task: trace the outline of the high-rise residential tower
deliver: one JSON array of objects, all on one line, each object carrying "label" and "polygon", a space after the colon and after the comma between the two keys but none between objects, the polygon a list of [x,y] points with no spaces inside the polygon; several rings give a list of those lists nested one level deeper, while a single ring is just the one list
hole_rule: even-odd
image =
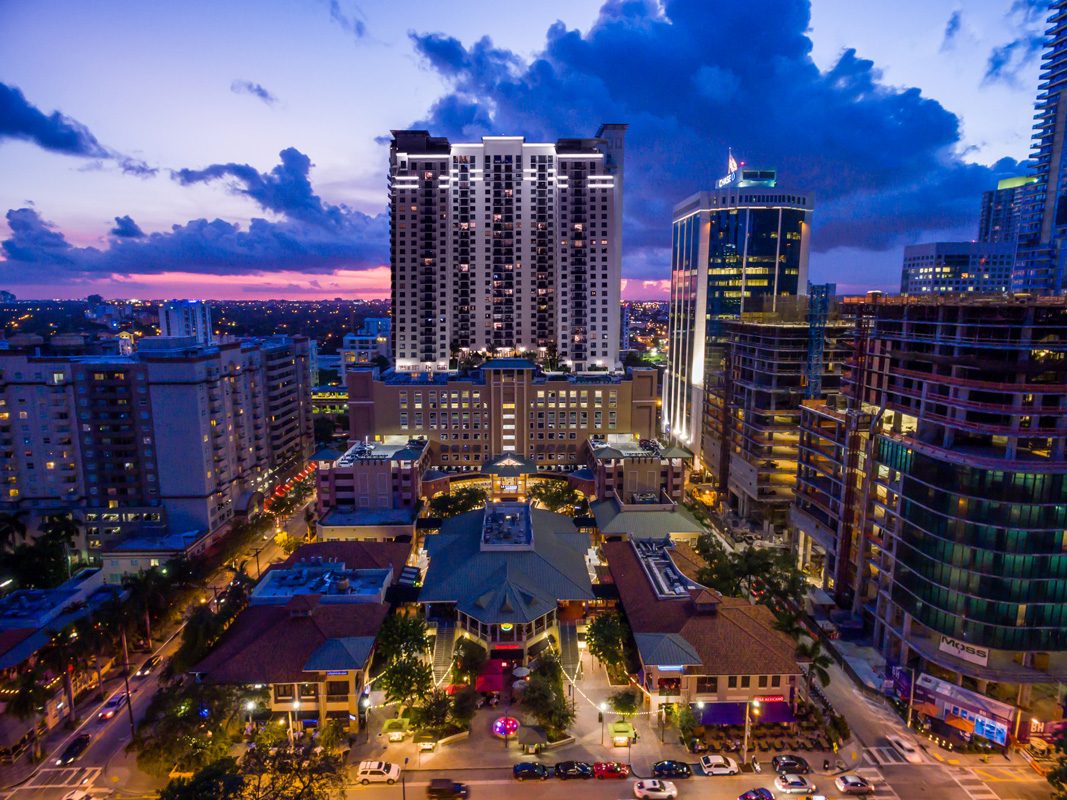
[{"label": "high-rise residential tower", "polygon": [[669,325],[669,366],[664,383],[663,431],[694,450],[700,447],[706,377],[717,370],[721,358],[722,322],[750,311],[775,311],[781,297],[798,295],[807,284],[811,217],[814,199],[809,195],[778,188],[776,170],[751,168],[736,164],[731,157],[731,171],[713,191],[697,193],[676,205],[674,211],[671,291]]},{"label": "high-rise residential tower", "polygon": [[622,190],[624,125],[602,125],[594,139],[561,139],[554,143],[530,143],[520,136],[487,136],[477,143],[453,143],[424,131],[394,131],[390,157],[390,184],[393,339],[396,370],[410,372],[447,372],[453,357],[462,351],[485,351],[498,356],[530,351],[577,369],[614,368],[618,362],[620,319]]},{"label": "high-rise residential tower", "polygon": [[1019,234],[1019,226],[1024,203],[1032,191],[1037,179],[1032,176],[1018,176],[999,181],[996,189],[983,192],[979,225],[979,241],[993,243],[1016,242]]},{"label": "high-rise residential tower", "polygon": [[1014,241],[936,242],[905,246],[900,291],[907,295],[957,293],[997,294],[1007,292],[1010,288],[1016,250]]},{"label": "high-rise residential tower", "polygon": [[1013,290],[1042,293],[1061,293],[1065,287],[1065,270],[1067,226],[1067,165],[1064,161],[1064,142],[1067,106],[1064,90],[1067,86],[1067,0],[1054,0],[1051,4],[1035,112],[1035,121],[1031,154],[1036,182],[1027,195],[1020,221],[1019,250],[1013,281]]},{"label": "high-rise residential tower", "polygon": [[159,318],[161,335],[168,337],[193,337],[197,343],[204,345],[212,344],[214,340],[210,310],[206,302],[199,300],[172,300],[164,303],[160,309]]}]

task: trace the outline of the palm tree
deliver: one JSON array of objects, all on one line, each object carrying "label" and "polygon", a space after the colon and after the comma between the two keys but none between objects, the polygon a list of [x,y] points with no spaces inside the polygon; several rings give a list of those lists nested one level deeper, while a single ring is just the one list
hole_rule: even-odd
[{"label": "palm tree", "polygon": [[772,624],[775,629],[785,633],[795,640],[798,640],[804,629],[800,622],[800,619],[798,614],[789,610],[784,610],[776,616]]},{"label": "palm tree", "polygon": [[4,714],[10,714],[23,722],[32,720],[31,732],[33,744],[32,760],[40,759],[40,746],[38,734],[39,719],[47,702],[51,699],[52,694],[45,686],[44,674],[40,666],[35,663],[25,667],[8,687],[13,693],[6,702]]},{"label": "palm tree", "polygon": [[141,572],[137,575],[128,577],[126,587],[130,594],[130,601],[143,615],[147,647],[152,649],[152,630],[151,619],[153,615],[157,615],[167,608],[166,579],[155,566],[150,569]]},{"label": "palm tree", "polygon": [[812,680],[817,677],[821,685],[825,688],[830,682],[830,675],[828,669],[833,663],[831,657],[823,651],[822,642],[816,638],[797,644],[796,655],[799,661],[807,662],[807,669],[805,681],[807,695],[810,699]]},{"label": "palm tree", "polygon": [[49,632],[51,639],[50,643],[39,652],[39,659],[48,669],[63,680],[64,691],[68,708],[68,719],[72,724],[77,722],[77,711],[74,700],[73,677],[75,670],[85,661],[85,654],[74,625],[70,625],[62,630]]},{"label": "palm tree", "polygon": [[16,546],[17,540],[25,536],[27,532],[27,525],[21,520],[28,512],[24,510],[15,510],[17,511],[0,513],[0,551]]},{"label": "palm tree", "polygon": [[108,634],[109,629],[102,615],[81,617],[75,624],[78,640],[85,652],[89,655],[95,674],[98,694],[103,698],[101,663],[104,653],[108,651],[112,645],[114,636]]},{"label": "palm tree", "polygon": [[79,521],[69,514],[53,514],[45,517],[40,527],[45,539],[63,547],[68,577],[71,575],[71,559],[69,549],[75,546],[75,542],[81,536],[81,527]]}]

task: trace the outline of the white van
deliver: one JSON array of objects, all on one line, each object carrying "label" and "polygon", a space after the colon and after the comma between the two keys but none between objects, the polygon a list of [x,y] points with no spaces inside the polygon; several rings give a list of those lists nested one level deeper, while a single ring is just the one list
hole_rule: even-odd
[{"label": "white van", "polygon": [[400,778],[401,770],[399,766],[388,762],[374,761],[364,761],[359,764],[356,776],[356,781],[364,786],[370,783],[386,783],[393,786]]}]

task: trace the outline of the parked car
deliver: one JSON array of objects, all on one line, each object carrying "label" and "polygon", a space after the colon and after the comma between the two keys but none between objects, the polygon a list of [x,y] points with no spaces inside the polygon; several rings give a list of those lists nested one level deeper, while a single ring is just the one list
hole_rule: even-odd
[{"label": "parked car", "polygon": [[629,776],[630,771],[628,766],[619,762],[612,761],[608,762],[596,762],[592,765],[596,779],[625,779]]},{"label": "parked car", "polygon": [[390,785],[395,784],[400,778],[401,770],[398,765],[381,761],[361,761],[358,767],[355,781],[365,786],[371,783],[386,783]]},{"label": "parked car", "polygon": [[519,762],[513,766],[513,777],[517,780],[521,781],[532,780],[545,780],[551,777],[551,772],[548,767],[542,764],[533,762]]},{"label": "parked car", "polygon": [[734,775],[739,774],[740,770],[736,761],[728,756],[716,755],[706,755],[700,758],[701,767],[706,775]]},{"label": "parked car", "polygon": [[468,785],[463,783],[457,782],[447,778],[431,779],[427,788],[426,797],[430,800],[465,800],[470,797],[470,790]]},{"label": "parked car", "polygon": [[56,759],[55,764],[59,766],[70,764],[79,758],[89,746],[91,739],[91,734],[84,733],[77,736],[69,743],[60,756]]},{"label": "parked car", "polygon": [[771,760],[772,768],[777,774],[807,774],[811,772],[811,768],[806,760],[800,756],[788,754],[774,756]]},{"label": "parked car", "polygon": [[687,763],[673,760],[665,760],[654,763],[652,767],[652,776],[656,778],[684,779],[690,777],[692,773],[691,767]]},{"label": "parked car", "polygon": [[592,766],[585,762],[571,761],[560,762],[555,764],[554,770],[556,777],[562,780],[575,779],[590,779],[594,777],[594,771]]},{"label": "parked car", "polygon": [[103,721],[112,719],[116,714],[128,701],[128,696],[126,692],[120,692],[108,700],[104,705],[98,714],[98,720]]},{"label": "parked car", "polygon": [[867,780],[855,774],[845,774],[838,777],[835,781],[836,788],[841,792],[848,795],[861,796],[865,796],[873,794],[875,790],[873,785]]},{"label": "parked car", "polygon": [[780,791],[787,794],[813,794],[816,788],[807,778],[801,774],[779,774],[775,779],[775,787]]},{"label": "parked car", "polygon": [[633,790],[635,798],[653,800],[675,800],[678,795],[678,791],[674,783],[670,781],[663,781],[654,779],[636,781]]},{"label": "parked car", "polygon": [[918,748],[912,741],[898,735],[886,736],[887,741],[910,763],[917,764],[923,764],[923,759],[921,753]]},{"label": "parked car", "polygon": [[738,800],[775,800],[773,793],[768,789],[759,787],[749,790],[738,797]]},{"label": "parked car", "polygon": [[140,668],[134,673],[134,677],[147,677],[155,668],[159,662],[159,656],[151,656],[143,662]]}]

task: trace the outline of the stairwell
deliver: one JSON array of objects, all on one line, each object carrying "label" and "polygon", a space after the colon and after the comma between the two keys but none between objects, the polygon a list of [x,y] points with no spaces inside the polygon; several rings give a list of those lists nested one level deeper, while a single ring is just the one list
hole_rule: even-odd
[{"label": "stairwell", "polygon": [[436,623],[436,632],[433,651],[433,671],[435,686],[441,686],[449,675],[453,662],[453,654],[455,643],[455,627],[452,621],[440,621]]}]

